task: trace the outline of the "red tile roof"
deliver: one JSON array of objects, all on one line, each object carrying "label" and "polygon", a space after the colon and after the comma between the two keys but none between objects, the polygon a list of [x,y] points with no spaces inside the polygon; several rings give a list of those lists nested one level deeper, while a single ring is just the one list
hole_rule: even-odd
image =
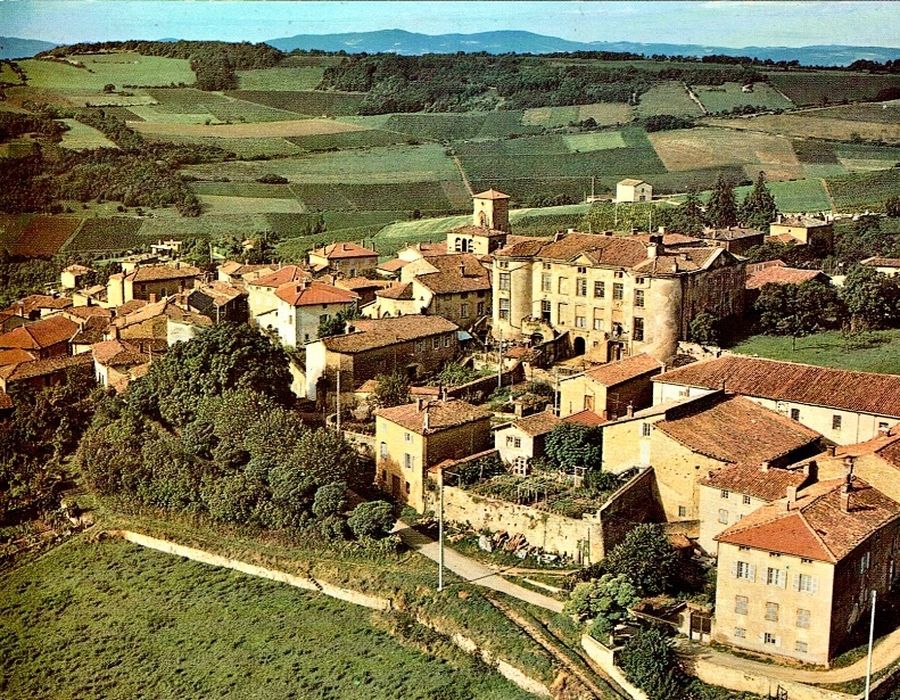
[{"label": "red tile roof", "polygon": [[856,479],[852,482],[847,511],[841,509],[842,488],[846,483],[845,479],[834,479],[809,486],[798,493],[796,501],[788,507],[786,498],[757,509],[718,535],[715,539],[720,542],[833,563],[839,562],[878,530],[900,518],[900,505],[861,480]]},{"label": "red tile roof", "polygon": [[642,353],[621,360],[607,363],[585,371],[585,375],[594,381],[607,387],[615,386],[644,375],[660,374],[665,365],[649,355]]},{"label": "red tile roof", "polygon": [[552,413],[553,412],[549,410],[534,414],[518,419],[513,424],[528,435],[534,437],[551,432],[555,427],[561,423],[561,420]]},{"label": "red tile roof", "polygon": [[597,414],[590,410],[587,409],[570,415],[562,419],[565,422],[588,427],[592,427],[605,424],[607,421]]},{"label": "red tile roof", "polygon": [[377,297],[399,300],[410,300],[413,298],[412,289],[412,283],[408,282],[404,283],[395,284],[389,287],[379,290],[375,293]]},{"label": "red tile roof", "polygon": [[96,306],[78,306],[69,308],[63,313],[68,317],[74,317],[78,319],[88,319],[96,317],[111,318],[112,314],[112,309]]},{"label": "red tile roof", "polygon": [[317,281],[291,282],[278,287],[276,291],[276,297],[295,307],[331,304],[347,304],[355,302],[359,297],[356,293]]},{"label": "red tile roof", "polygon": [[881,267],[900,268],[900,258],[881,257],[875,256],[862,260],[861,264],[877,267]]},{"label": "red tile roof", "polygon": [[78,325],[72,321],[62,316],[54,316],[49,318],[16,328],[0,336],[0,348],[18,348],[27,350],[47,348],[60,343],[69,341],[79,329]]},{"label": "red tile roof", "polygon": [[4,392],[5,391],[0,390],[0,410],[4,410],[13,408],[14,404],[10,396]]},{"label": "red tile roof", "polygon": [[390,272],[392,273],[397,271],[409,264],[411,262],[397,258],[395,258],[378,265],[376,269],[380,271]]},{"label": "red tile roof", "polygon": [[509,195],[497,190],[492,188],[483,192],[473,195],[473,199],[485,199],[489,200],[510,199]]},{"label": "red tile roof", "polygon": [[900,375],[859,372],[736,355],[724,355],[718,358],[693,363],[664,373],[654,378],[657,382],[714,389],[724,388],[730,392],[750,396],[844,409],[850,411],[900,418]]},{"label": "red tile roof", "polygon": [[781,285],[794,284],[798,285],[818,278],[827,283],[829,278],[820,270],[809,270],[784,266],[768,266],[748,273],[745,285],[747,289],[760,289],[766,284],[776,284]]},{"label": "red tile roof", "polygon": [[770,225],[778,226],[779,225],[793,227],[797,227],[812,228],[832,225],[833,223],[805,215],[794,215],[792,216],[782,216],[776,221],[771,223]]},{"label": "red tile roof", "polygon": [[[426,401],[420,410],[418,403],[414,403],[377,410],[375,414],[378,418],[382,418],[402,426],[413,432],[426,435],[480,420],[487,421],[491,415],[490,411],[458,399],[450,399],[445,401]],[[425,429],[426,415],[428,425]]]},{"label": "red tile roof", "polygon": [[503,231],[470,224],[464,225],[451,229],[451,233],[455,233],[492,238],[508,236],[508,233]]},{"label": "red tile roof", "polygon": [[363,258],[378,257],[377,251],[372,250],[352,242],[338,242],[310,251],[310,255],[314,255],[326,258],[330,260],[334,259]]},{"label": "red tile roof", "polygon": [[745,464],[733,464],[711,472],[699,482],[703,485],[749,495],[770,502],[785,496],[788,487],[799,487],[809,478],[801,468],[785,469],[772,467],[764,471],[759,465]]},{"label": "red tile roof", "polygon": [[0,367],[10,365],[18,364],[35,360],[37,358],[30,353],[20,348],[10,349],[0,350]]},{"label": "red tile roof", "polygon": [[202,274],[198,268],[192,266],[184,265],[177,267],[166,265],[151,265],[139,267],[125,277],[135,282],[147,282],[198,277]]},{"label": "red tile roof", "polygon": [[268,275],[264,275],[249,283],[250,285],[257,286],[276,288],[289,282],[301,281],[312,277],[311,273],[296,265],[288,265]]},{"label": "red tile roof", "polygon": [[341,353],[355,353],[412,341],[459,330],[456,324],[440,316],[422,315],[408,315],[394,318],[372,319],[359,319],[352,321],[355,331],[345,335],[333,336],[322,340],[328,350]]},{"label": "red tile roof", "polygon": [[92,364],[92,355],[85,353],[76,355],[66,355],[12,365],[0,368],[0,375],[9,383],[41,376],[50,375],[74,367]]},{"label": "red tile roof", "polygon": [[656,422],[655,428],[692,451],[726,463],[743,463],[758,466],[764,461],[773,461],[817,442],[821,435],[797,422],[761,406],[742,396],[728,396],[708,407],[701,407],[684,415]]},{"label": "red tile roof", "polygon": [[56,297],[48,295],[38,294],[33,294],[16,301],[6,310],[27,318],[34,312],[43,309],[61,310],[72,306],[72,300],[66,297]]},{"label": "red tile roof", "polygon": [[426,262],[435,268],[436,272],[424,272],[417,275],[415,279],[436,294],[447,294],[478,291],[487,291],[491,289],[491,272],[472,254],[451,254],[450,255],[429,257]]},{"label": "red tile roof", "polygon": [[744,238],[761,237],[765,236],[765,232],[757,229],[738,227],[731,227],[727,228],[705,228],[702,234],[703,238],[715,240],[738,240]]}]

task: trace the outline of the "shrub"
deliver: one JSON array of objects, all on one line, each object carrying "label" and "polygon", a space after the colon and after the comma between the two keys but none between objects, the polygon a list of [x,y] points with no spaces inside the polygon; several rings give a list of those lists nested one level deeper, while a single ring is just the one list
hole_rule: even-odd
[{"label": "shrub", "polygon": [[381,538],[388,534],[394,525],[394,518],[391,504],[379,500],[361,503],[352,511],[347,523],[354,535],[358,538]]},{"label": "shrub", "polygon": [[564,607],[564,613],[572,615],[582,622],[593,618],[604,631],[608,631],[625,618],[629,609],[638,602],[639,597],[635,588],[626,575],[603,574],[600,579],[582,583],[576,585]]},{"label": "shrub", "polygon": [[651,628],[640,631],[625,643],[620,656],[620,665],[628,679],[645,691],[650,700],[672,700],[683,697],[687,679],[673,648],[670,639],[661,628]]},{"label": "shrub", "polygon": [[676,574],[678,554],[667,538],[660,524],[641,524],[629,531],[624,540],[611,551],[605,561],[608,570],[613,573],[626,575],[642,595],[654,595],[664,591]]},{"label": "shrub", "polygon": [[347,505],[346,496],[346,484],[343,482],[336,482],[322,485],[315,493],[312,509],[315,516],[321,519],[339,515]]}]

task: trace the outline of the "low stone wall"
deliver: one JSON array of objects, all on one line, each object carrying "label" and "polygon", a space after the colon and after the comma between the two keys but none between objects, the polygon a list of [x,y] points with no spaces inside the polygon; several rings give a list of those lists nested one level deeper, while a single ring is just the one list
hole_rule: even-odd
[{"label": "low stone wall", "polygon": [[854,696],[805,684],[782,680],[764,675],[731,668],[718,664],[706,659],[691,657],[686,665],[688,672],[706,683],[738,691],[749,692],[768,697],[780,687],[787,691],[788,700],[851,700]]},{"label": "low stone wall", "polygon": [[[480,378],[458,386],[449,388],[445,391],[448,397],[465,399],[467,397],[474,397],[480,395],[487,397],[497,389],[497,375]],[[502,373],[500,382],[502,386],[508,386],[525,381],[525,370],[520,362]]]},{"label": "low stone wall", "polygon": [[632,684],[615,664],[615,650],[607,647],[588,634],[583,634],[581,640],[581,644],[587,656],[595,663],[626,692],[634,700],[648,700],[647,694]]}]

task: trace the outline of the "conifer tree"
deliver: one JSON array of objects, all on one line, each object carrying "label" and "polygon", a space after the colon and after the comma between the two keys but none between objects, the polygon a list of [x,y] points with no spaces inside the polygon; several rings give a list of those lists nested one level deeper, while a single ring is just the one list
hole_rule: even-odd
[{"label": "conifer tree", "polygon": [[741,222],[748,227],[764,229],[777,218],[778,210],[774,198],[766,185],[765,173],[760,171],[757,179],[753,187],[744,200],[741,209]]},{"label": "conifer tree", "polygon": [[738,221],[737,207],[732,183],[720,174],[717,180],[708,203],[706,214],[709,225],[715,228],[725,228],[737,225]]}]

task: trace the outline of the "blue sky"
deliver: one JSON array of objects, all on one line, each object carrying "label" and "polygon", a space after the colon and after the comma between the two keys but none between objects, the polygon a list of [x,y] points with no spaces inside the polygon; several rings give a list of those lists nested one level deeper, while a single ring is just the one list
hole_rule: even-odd
[{"label": "blue sky", "polygon": [[290,2],[207,0],[0,0],[0,35],[42,39],[59,43],[136,38],[155,39],[167,37],[257,41],[302,33],[317,34],[396,28],[431,34],[456,32],[467,33],[499,29],[518,29],[583,41],[626,41],[703,44],[733,47],[831,44],[894,46],[900,45],[900,2],[760,2],[756,0],[688,2]]}]

